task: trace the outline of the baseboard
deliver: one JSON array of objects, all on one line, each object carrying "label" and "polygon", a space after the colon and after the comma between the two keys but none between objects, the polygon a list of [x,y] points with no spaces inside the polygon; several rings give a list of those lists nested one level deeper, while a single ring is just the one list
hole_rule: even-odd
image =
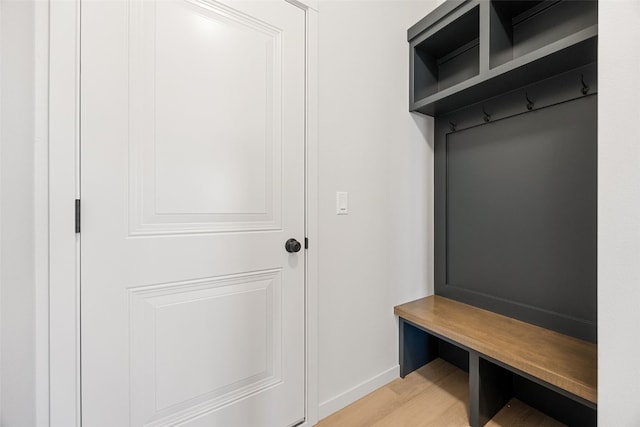
[{"label": "baseboard", "polygon": [[399,377],[399,365],[396,365],[391,368],[353,387],[319,404],[318,413],[319,420],[324,418],[345,407],[375,390],[385,385],[395,379]]}]

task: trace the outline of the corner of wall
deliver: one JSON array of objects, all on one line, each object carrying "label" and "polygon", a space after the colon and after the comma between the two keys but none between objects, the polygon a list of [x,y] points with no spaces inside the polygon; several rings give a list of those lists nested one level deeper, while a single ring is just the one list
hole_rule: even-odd
[{"label": "corner of wall", "polygon": [[640,296],[640,198],[640,110],[637,99],[640,88],[640,52],[636,43],[640,38],[640,2],[632,0],[599,1],[598,104],[599,113],[598,126],[598,395],[598,425],[626,426],[640,425],[640,408],[637,404],[637,396],[640,392],[640,343],[631,337],[640,322],[638,307]]},{"label": "corner of wall", "polygon": [[380,373],[369,379],[354,386],[331,398],[319,404],[318,415],[318,419],[322,419],[342,409],[357,400],[399,377],[399,364],[389,369]]},{"label": "corner of wall", "polygon": [[[433,119],[408,112],[409,67],[407,29],[435,7],[435,1],[418,2],[409,0],[321,1],[319,7],[319,124],[318,182],[319,270],[318,325],[319,417],[323,418],[398,377],[398,325],[392,310],[395,305],[433,293],[432,246]],[[349,214],[337,216],[334,208],[337,191],[349,191]]]}]

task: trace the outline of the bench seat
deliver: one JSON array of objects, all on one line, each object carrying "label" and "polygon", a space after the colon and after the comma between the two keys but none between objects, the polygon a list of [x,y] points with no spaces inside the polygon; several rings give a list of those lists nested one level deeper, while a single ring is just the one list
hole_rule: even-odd
[{"label": "bench seat", "polygon": [[[401,321],[462,348],[487,360],[532,379],[594,409],[597,402],[597,346],[594,344],[443,297],[435,295],[396,306],[394,311]],[[401,376],[406,375],[408,369],[413,370],[419,366],[403,367],[401,355]],[[403,343],[403,329],[401,329],[401,346],[408,346],[407,342]],[[405,348],[405,352],[412,351]]]}]

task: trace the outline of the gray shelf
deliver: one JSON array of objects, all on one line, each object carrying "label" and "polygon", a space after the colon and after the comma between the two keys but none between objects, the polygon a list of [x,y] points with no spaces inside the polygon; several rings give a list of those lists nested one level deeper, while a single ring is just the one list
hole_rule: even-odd
[{"label": "gray shelf", "polygon": [[414,59],[414,98],[421,98],[427,97],[471,78],[479,74],[479,7],[477,6],[467,11],[446,26],[421,40],[417,40],[413,47]]},{"label": "gray shelf", "polygon": [[546,1],[504,1],[490,0],[490,68],[494,68],[514,59],[525,55],[597,24],[597,3],[593,1],[579,1],[575,0],[567,1],[552,0]]},{"label": "gray shelf", "polygon": [[520,1],[471,0],[463,2],[446,2],[409,30],[411,58],[410,65],[410,110],[433,116],[443,114],[543,79],[595,62],[597,58],[597,3],[593,1],[554,0],[538,1]]}]

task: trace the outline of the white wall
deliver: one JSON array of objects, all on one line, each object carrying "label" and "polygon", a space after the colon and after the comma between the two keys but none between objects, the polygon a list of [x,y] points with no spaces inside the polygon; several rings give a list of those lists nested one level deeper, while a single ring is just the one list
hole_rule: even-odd
[{"label": "white wall", "polygon": [[[398,376],[397,322],[393,314],[393,306],[432,293],[432,211],[431,206],[432,170],[432,120],[408,112],[408,47],[406,30],[436,6],[432,1],[321,1],[319,5],[319,353],[319,413],[320,419]],[[336,216],[335,191],[347,191],[349,195],[349,215]]]},{"label": "white wall", "polygon": [[599,2],[599,95],[598,234],[598,314],[599,382],[598,410],[599,426],[640,426],[640,406],[637,399],[640,394],[640,342],[636,337],[640,326],[640,100],[640,3],[636,0],[607,0]]},{"label": "white wall", "polygon": [[0,368],[0,424],[4,427],[35,426],[35,345],[34,228],[34,84],[34,46],[35,40],[34,13],[34,1],[2,1],[0,8],[0,43],[1,57],[0,80],[0,201],[0,288],[1,296],[0,317],[1,357]]}]

